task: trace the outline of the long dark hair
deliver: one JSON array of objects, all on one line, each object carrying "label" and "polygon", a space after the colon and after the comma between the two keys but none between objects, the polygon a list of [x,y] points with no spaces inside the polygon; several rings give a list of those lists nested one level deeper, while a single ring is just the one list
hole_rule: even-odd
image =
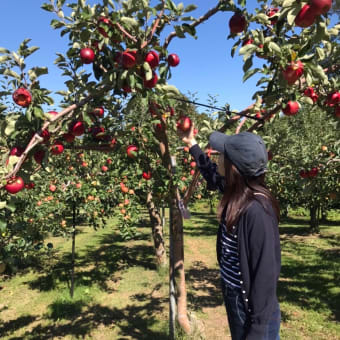
[{"label": "long dark hair", "polygon": [[224,210],[226,207],[226,214],[225,221],[227,229],[230,232],[232,228],[237,222],[240,216],[254,199],[255,200],[259,201],[268,213],[271,205],[278,221],[279,221],[280,210],[278,201],[275,198],[265,184],[265,174],[255,177],[251,177],[243,176],[233,164],[226,158],[224,159],[225,177],[225,188],[223,196],[219,204],[218,211],[218,218],[221,219]]}]

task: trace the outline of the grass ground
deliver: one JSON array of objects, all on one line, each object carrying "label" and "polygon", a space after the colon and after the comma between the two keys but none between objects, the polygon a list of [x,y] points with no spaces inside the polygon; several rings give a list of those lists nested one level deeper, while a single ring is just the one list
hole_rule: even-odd
[{"label": "grass ground", "polygon": [[[44,268],[34,268],[13,277],[0,277],[0,339],[24,339],[117,339],[121,340],[136,339],[168,339],[168,269],[157,270],[154,260],[150,228],[146,222],[139,227],[141,234],[136,240],[125,242],[120,239],[114,218],[106,228],[95,231],[88,227],[80,227],[76,240],[77,250],[75,292],[73,299],[69,296],[70,278],[70,259],[71,241],[58,238],[51,239],[54,245],[53,256],[44,262]],[[282,253],[282,269],[278,292],[282,313],[281,339],[330,340],[340,339],[340,289],[339,285],[340,267],[340,214],[335,214],[334,220],[322,226],[320,235],[308,235],[308,226],[306,218],[292,216],[280,225]],[[185,221],[185,257],[188,303],[191,318],[197,320],[198,328],[193,339],[230,339],[226,317],[219,287],[219,277],[215,254],[216,218],[210,214],[208,205],[202,203],[193,209],[192,218]],[[167,239],[168,228],[164,231]]]}]

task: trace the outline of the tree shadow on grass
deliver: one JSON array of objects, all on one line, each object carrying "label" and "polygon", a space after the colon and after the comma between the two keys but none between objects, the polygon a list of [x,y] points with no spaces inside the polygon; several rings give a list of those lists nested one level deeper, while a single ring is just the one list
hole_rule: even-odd
[{"label": "tree shadow on grass", "polygon": [[21,328],[25,327],[36,320],[36,316],[27,315],[25,316],[20,316],[19,318],[5,322],[0,321],[0,338],[4,337],[12,333]]},{"label": "tree shadow on grass", "polygon": [[[108,291],[112,289],[107,286],[106,280],[115,277],[115,273],[134,266],[139,266],[151,270],[157,269],[154,257],[154,251],[152,245],[136,244],[132,242],[120,242],[120,236],[109,233],[100,236],[97,244],[88,246],[80,254],[76,254],[75,267],[75,281],[77,285],[91,286],[97,284],[102,289]],[[65,282],[70,288],[72,258],[70,253],[64,255],[61,259],[50,268],[48,272],[41,275],[36,279],[32,281],[26,282],[31,289],[37,289],[41,291],[49,291],[56,288],[59,284]],[[144,239],[141,236],[139,240]]]},{"label": "tree shadow on grass", "polygon": [[[152,330],[153,326],[157,323],[157,315],[163,312],[163,307],[166,299],[154,297],[149,294],[137,294],[131,297],[137,303],[132,305],[128,305],[122,308],[111,308],[97,304],[93,305],[87,305],[80,301],[73,302],[54,302],[49,307],[50,313],[44,316],[46,321],[50,320],[49,325],[38,325],[24,334],[24,339],[35,340],[58,338],[67,336],[82,337],[91,336],[91,333],[103,327],[112,329],[117,328],[118,339],[145,339],[149,340],[168,339],[166,331],[160,331]],[[22,337],[14,337],[10,340],[17,340],[22,339]],[[160,288],[155,287],[156,290]]]},{"label": "tree shadow on grass", "polygon": [[193,263],[193,267],[186,271],[186,280],[192,287],[189,288],[187,293],[188,299],[190,305],[190,309],[196,311],[201,310],[206,307],[214,308],[223,304],[223,300],[221,290],[221,284],[219,272],[217,269],[208,268],[205,264],[200,261],[196,261]]},{"label": "tree shadow on grass", "polygon": [[340,321],[340,310],[338,302],[340,299],[340,294],[336,292],[340,278],[338,269],[336,265],[339,257],[339,249],[320,249],[316,248],[311,244],[301,244],[301,240],[292,240],[292,239],[283,244],[284,248],[286,243],[292,257],[287,256],[284,264],[282,265],[278,291],[279,300],[288,302],[306,309],[306,308],[317,312],[322,312],[326,309],[330,310],[333,315],[329,318],[333,321]]}]

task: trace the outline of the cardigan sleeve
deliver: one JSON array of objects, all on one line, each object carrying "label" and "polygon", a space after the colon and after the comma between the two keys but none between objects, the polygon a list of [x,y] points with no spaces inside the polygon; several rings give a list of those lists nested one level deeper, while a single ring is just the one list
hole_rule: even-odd
[{"label": "cardigan sleeve", "polygon": [[247,340],[255,340],[260,339],[264,336],[265,329],[272,314],[277,301],[276,290],[280,269],[280,249],[278,226],[275,218],[269,214],[259,205],[255,205],[247,213],[248,235],[249,256],[248,260],[249,264],[250,283],[249,300],[250,326]]},{"label": "cardigan sleeve", "polygon": [[209,157],[202,151],[198,144],[196,144],[189,149],[190,153],[194,158],[196,162],[197,166],[207,183],[207,189],[213,191],[219,190],[222,194],[224,191],[224,184],[225,178],[217,172],[217,165],[211,161]]}]

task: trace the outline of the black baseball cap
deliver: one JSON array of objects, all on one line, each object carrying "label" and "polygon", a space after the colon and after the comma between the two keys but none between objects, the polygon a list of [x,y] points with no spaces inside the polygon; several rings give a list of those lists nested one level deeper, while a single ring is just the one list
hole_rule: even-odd
[{"label": "black baseball cap", "polygon": [[225,157],[231,161],[235,165],[242,175],[247,176],[258,176],[266,172],[267,169],[268,155],[265,144],[262,138],[259,136],[250,132],[243,132],[233,135],[227,135],[223,133],[215,131],[209,136],[209,143],[212,148],[220,153],[224,153]]}]

